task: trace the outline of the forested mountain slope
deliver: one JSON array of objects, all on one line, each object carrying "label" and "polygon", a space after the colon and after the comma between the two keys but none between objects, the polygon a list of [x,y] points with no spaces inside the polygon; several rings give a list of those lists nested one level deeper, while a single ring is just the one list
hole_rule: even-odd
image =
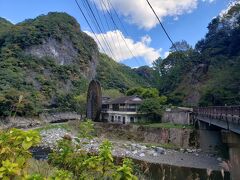
[{"label": "forested mountain slope", "polygon": [[146,87],[150,86],[149,80],[144,78],[134,71],[134,70],[127,66],[116,62],[107,56],[102,54],[101,53],[99,64],[97,68],[97,74],[96,78],[100,81],[103,87],[107,89],[111,88],[112,89],[118,89],[122,92],[123,92],[128,89],[134,87],[139,87],[141,86]]},{"label": "forested mountain slope", "polygon": [[98,78],[105,88],[116,88],[120,90],[125,90],[132,86],[139,86],[142,84],[141,77],[128,67],[122,65],[115,62],[105,55],[101,55],[94,40],[85,33],[81,31],[80,26],[74,18],[65,13],[50,13],[47,15],[42,15],[34,19],[29,19],[15,25],[0,17],[0,116],[7,116],[12,115],[16,112],[20,115],[36,115],[46,109],[54,109],[78,111],[77,97],[86,92],[89,81],[96,76],[98,65]]},{"label": "forested mountain slope", "polygon": [[233,4],[235,5],[230,6],[228,10],[212,20],[208,27],[208,32],[205,37],[196,44],[195,48],[192,48],[184,41],[176,43],[179,52],[175,52],[173,47],[169,56],[163,60],[160,58],[154,62],[153,66],[155,73],[158,87],[161,93],[167,95],[169,98],[169,102],[176,105],[186,105],[190,106],[201,105],[205,106],[212,105],[233,105],[240,104],[240,25],[240,3]]}]

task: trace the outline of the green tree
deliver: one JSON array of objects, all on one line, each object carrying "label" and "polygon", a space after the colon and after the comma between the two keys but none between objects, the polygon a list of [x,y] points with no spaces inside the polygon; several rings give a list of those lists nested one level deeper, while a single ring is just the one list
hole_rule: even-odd
[{"label": "green tree", "polygon": [[167,97],[165,96],[161,96],[157,98],[151,98],[145,99],[141,105],[140,106],[138,110],[139,112],[144,114],[147,119],[156,122],[160,122],[163,111],[166,106],[167,101]]},{"label": "green tree", "polygon": [[159,95],[159,91],[155,88],[148,88],[136,87],[138,88],[133,88],[129,89],[126,93],[126,95],[130,96],[133,95],[137,95],[145,99],[147,98],[151,98],[158,97]]},{"label": "green tree", "polygon": [[153,64],[153,69],[156,71],[159,76],[161,76],[161,67],[162,59],[160,56],[159,58],[154,61],[153,60],[152,66]]},{"label": "green tree", "polygon": [[183,40],[181,41],[176,42],[175,41],[174,46],[173,45],[170,49],[171,52],[176,52],[176,51],[175,47],[178,49],[176,50],[181,52],[190,50],[192,47],[186,42],[188,41]]},{"label": "green tree", "polygon": [[117,89],[103,89],[102,93],[104,97],[105,96],[109,97],[113,99],[123,96],[123,94]]},{"label": "green tree", "polygon": [[84,94],[80,95],[74,97],[75,103],[76,103],[75,106],[76,111],[80,113],[81,115],[81,116],[86,114],[87,98],[87,96],[85,92]]}]

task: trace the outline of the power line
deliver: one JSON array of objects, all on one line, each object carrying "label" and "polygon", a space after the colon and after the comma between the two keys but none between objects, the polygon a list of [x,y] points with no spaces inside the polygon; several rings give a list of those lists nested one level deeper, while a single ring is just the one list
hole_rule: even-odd
[{"label": "power line", "polygon": [[103,32],[100,26],[94,13],[88,1],[89,0],[85,0],[89,9],[90,9],[90,11],[94,19],[97,24],[97,26],[100,32],[104,42],[109,50],[113,58],[114,58],[114,54],[113,54],[112,50],[109,45],[103,34]]},{"label": "power line", "polygon": [[[130,37],[130,36],[124,25],[119,16],[117,12],[112,4],[109,0],[105,0],[108,2],[109,7],[111,7],[116,15],[117,18],[120,23],[120,25],[122,28],[122,29],[126,35]],[[138,60],[138,59],[130,49],[129,46],[128,48],[130,51],[132,55],[136,61],[139,66],[140,66],[140,64]],[[124,38],[123,36],[122,38]]]},{"label": "power line", "polygon": [[[125,53],[122,53],[122,49],[120,43],[119,36],[117,34],[117,39],[119,46],[119,51],[121,55]],[[111,11],[108,12],[112,15],[110,16],[113,16],[111,13]],[[109,1],[108,4],[110,7]],[[118,29],[117,27],[116,31]],[[101,0],[103,1],[105,0]],[[123,55],[122,57],[124,57]],[[105,5],[105,7],[106,7],[106,6]],[[111,18],[112,17],[110,17],[110,18]],[[139,64],[139,63],[138,62],[138,64]]]},{"label": "power line", "polygon": [[146,0],[149,6],[158,20],[161,26],[168,38],[172,44],[172,45],[177,52],[178,52],[178,50],[176,46],[173,42],[170,36],[163,25],[161,21],[156,13],[154,9],[149,1],[150,0]]},{"label": "power line", "polygon": [[[97,23],[93,17],[92,13],[91,13],[85,0],[82,0],[82,5],[84,6],[85,10],[87,13],[89,18],[92,22],[93,26],[94,25],[96,32],[100,32],[100,37],[104,40],[104,36],[103,35],[100,31],[100,30],[97,25]],[[107,54],[106,52],[108,51],[109,53],[109,50],[107,46],[105,45],[104,47],[104,44],[106,44],[105,41],[104,41],[100,43],[103,45],[101,47],[105,54]],[[97,41],[100,42],[100,41],[101,40]]]},{"label": "power line", "polygon": [[[108,27],[106,31],[106,29],[102,20],[100,16],[101,13],[100,13],[94,0],[91,2],[93,3],[99,19],[102,27],[105,32],[106,32],[106,35],[108,38],[107,34],[107,30],[110,29],[109,26],[108,22],[107,21],[107,17],[106,19],[105,13],[103,13],[105,20],[106,24],[107,22],[107,27]],[[115,44],[114,41],[112,34],[111,32],[110,35],[110,36],[112,43],[110,42],[108,42],[110,47],[112,48],[111,44],[112,45],[113,45],[115,49],[117,49]],[[113,54],[115,59],[117,59],[114,53]],[[100,3],[101,7],[102,7],[101,1]]]},{"label": "power line", "polygon": [[[112,20],[110,21],[115,22],[113,21],[111,13],[106,6],[107,5],[103,2],[106,0],[101,0],[101,4],[100,2],[102,9],[104,9],[103,6],[104,4],[104,8],[105,7],[110,19]],[[120,43],[119,37],[118,34],[116,34],[117,40],[119,47],[119,51],[122,56],[124,53],[122,53],[122,49]],[[114,25],[114,22],[113,24],[114,27],[115,26],[116,31],[117,30],[119,29],[117,28],[116,25]]]},{"label": "power line", "polygon": [[[112,4],[109,0],[107,0],[108,2],[109,7],[111,7],[116,15],[119,22],[120,22],[120,26],[121,26],[125,34],[130,37],[130,36],[124,25],[121,20],[117,12]],[[140,63],[138,61],[138,57],[137,59],[133,53],[132,54],[133,56],[139,66],[140,66]]]},{"label": "power line", "polygon": [[[130,53],[131,53],[132,57],[134,57],[134,60],[135,58],[138,64],[139,65],[140,65],[136,57],[131,50],[128,45],[125,39],[122,34],[121,32],[120,35],[124,42],[126,46]],[[108,9],[106,4],[105,4],[104,0],[102,1],[108,13],[111,18],[112,21],[115,26],[116,29],[118,29],[118,27],[111,13]]]},{"label": "power line", "polygon": [[123,27],[121,28],[125,31],[123,32],[127,34],[128,37],[129,35],[126,29],[119,16],[117,12],[114,7],[110,1],[108,1],[108,3],[111,7],[116,15],[119,21],[121,26]]},{"label": "power line", "polygon": [[[110,32],[111,29],[110,26],[108,22],[108,19],[104,12],[103,11],[103,15],[107,26],[107,28]],[[110,33],[110,36],[114,46],[117,51],[116,43],[114,43],[114,39],[112,33]],[[121,48],[118,36],[117,39],[119,47],[118,51],[119,50],[120,57],[122,55]],[[103,4],[102,6],[102,1],[99,2],[102,9],[104,9]],[[95,2],[94,3],[95,5]]]},{"label": "power line", "polygon": [[103,47],[97,37],[97,36],[93,30],[93,29],[85,15],[82,9],[77,1],[78,0],[75,0],[76,3],[78,8],[79,8],[80,11],[88,25],[94,35],[100,46],[103,50],[105,54],[107,54],[105,50],[104,51]]},{"label": "power line", "polygon": [[[90,19],[92,23],[95,28],[96,32],[97,32],[101,31],[98,29],[96,21],[94,21],[94,18],[93,18],[91,13],[88,8],[87,4],[85,0],[82,0],[82,4],[84,7],[89,19]],[[103,44],[101,47],[102,49],[105,53],[106,55],[107,53],[106,52],[110,51],[108,50],[106,45],[105,47],[104,45],[104,42],[101,42],[101,44]],[[100,35],[103,40],[103,36],[101,32]],[[100,40],[98,41],[100,42]]]},{"label": "power line", "polygon": [[[95,1],[92,1],[92,2],[94,6],[95,11],[97,12],[97,16],[100,22],[100,26],[101,25],[104,32],[106,32],[101,18],[100,15],[100,14],[96,5]],[[112,51],[112,48],[109,42],[107,42],[109,41],[105,39],[105,40],[107,43],[107,45],[111,51],[114,59],[116,59],[116,57],[114,53],[113,52],[115,51]],[[107,37],[107,34],[106,35]],[[103,36],[104,38],[104,35]]]}]

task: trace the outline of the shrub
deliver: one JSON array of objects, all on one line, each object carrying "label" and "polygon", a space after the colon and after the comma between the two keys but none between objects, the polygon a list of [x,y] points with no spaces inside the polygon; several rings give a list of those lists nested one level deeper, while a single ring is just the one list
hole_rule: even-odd
[{"label": "shrub", "polygon": [[31,156],[30,152],[27,150],[33,146],[37,145],[40,141],[40,137],[37,131],[24,131],[16,129],[11,129],[13,130],[4,131],[0,132],[0,178],[7,179],[12,179],[13,177],[24,176],[24,169],[27,165],[27,161]]},{"label": "shrub", "polygon": [[[58,142],[58,147],[54,152],[50,154],[49,160],[50,164],[52,164],[58,167],[69,171],[73,173],[76,179],[127,179],[132,180],[137,178],[133,174],[132,161],[128,159],[124,159],[122,166],[116,165],[113,158],[111,151],[113,145],[108,141],[104,141],[100,146],[99,151],[96,155],[96,152],[88,152],[84,149],[84,145],[86,145],[86,141],[81,141],[77,139],[77,144],[72,141],[67,139],[63,139]],[[81,123],[80,128],[80,133],[79,137],[86,139],[91,139],[93,131],[93,123],[89,120],[84,121],[86,122]]]}]

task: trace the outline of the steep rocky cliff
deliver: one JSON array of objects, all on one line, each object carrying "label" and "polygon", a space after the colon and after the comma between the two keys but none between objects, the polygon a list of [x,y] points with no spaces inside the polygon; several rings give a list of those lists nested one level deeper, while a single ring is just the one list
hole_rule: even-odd
[{"label": "steep rocky cliff", "polygon": [[[121,83],[125,89],[133,85],[140,85],[139,77],[128,67],[124,67],[106,56],[99,53],[97,45],[93,39],[85,33],[81,31],[80,26],[74,18],[65,13],[48,13],[50,14],[40,16],[34,19],[29,19],[15,25],[2,18],[0,20],[0,116],[7,116],[16,114],[21,115],[36,115],[46,109],[52,110],[55,109],[59,110],[78,111],[79,107],[78,99],[80,95],[84,94],[87,90],[88,82],[92,79],[96,77],[97,67],[102,68],[104,63],[103,57],[107,58],[109,63],[115,63],[114,67],[110,66],[104,72],[107,77],[113,77],[115,72],[113,68],[121,67],[121,70],[127,69],[129,73],[127,77],[123,75],[117,76],[117,81]],[[103,78],[98,78],[105,88],[113,88],[122,89],[122,86],[111,86],[107,79]],[[131,81],[126,80],[130,77]]]}]

